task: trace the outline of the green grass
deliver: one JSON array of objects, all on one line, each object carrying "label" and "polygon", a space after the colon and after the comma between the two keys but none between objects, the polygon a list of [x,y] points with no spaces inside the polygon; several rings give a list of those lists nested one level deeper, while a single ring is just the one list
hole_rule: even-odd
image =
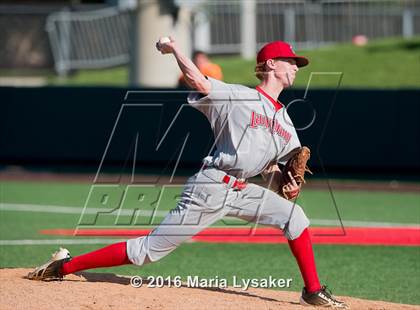
[{"label": "green grass", "polygon": [[331,195],[333,195],[338,209],[343,220],[366,221],[377,221],[401,223],[420,223],[420,194],[416,193],[395,193],[379,192],[357,191],[342,191],[333,189],[332,193],[320,190],[305,190],[298,202],[303,207],[309,218],[326,219],[336,219],[337,217],[335,210],[334,202]]},{"label": "green grass", "polygon": [[[343,73],[341,88],[420,88],[420,37],[415,38],[408,40],[396,38],[374,41],[363,47],[358,47],[351,44],[343,44],[328,46],[313,50],[298,51],[298,53],[308,57],[310,61],[310,66],[301,69],[295,82],[295,87],[303,88],[307,86],[311,73],[319,72],[313,75],[311,82],[311,87],[321,87],[335,88],[339,80],[339,75],[329,73],[334,72]],[[89,85],[128,86],[128,67],[119,67],[110,69],[98,70],[79,70],[65,80],[49,76],[49,83],[53,85]],[[258,82],[253,73],[255,60],[246,61],[237,56],[225,57],[212,57],[212,61],[220,65],[223,69],[225,82],[236,83],[255,86]],[[326,72],[329,74],[317,74],[320,72]]]},{"label": "green grass", "polygon": [[82,207],[89,192],[90,184],[84,183],[47,182],[26,182],[13,181],[9,182],[0,182],[0,202],[5,202],[25,204],[43,204],[69,206],[78,206]]},{"label": "green grass", "polygon": [[[319,272],[322,282],[331,286],[336,294],[371,299],[384,300],[403,303],[420,304],[420,296],[416,290],[420,285],[420,247],[340,246],[316,245],[315,250]],[[181,276],[185,279],[187,275],[209,278],[215,277],[231,279],[234,275],[241,278],[264,278],[270,276],[293,279],[291,290],[299,291],[303,285],[296,265],[287,245],[273,244],[214,244],[194,243],[183,245],[172,254],[157,263],[141,267],[129,266],[94,270],[98,272],[111,272],[130,275]],[[336,201],[344,220],[380,221],[399,223],[420,223],[420,193],[404,193],[333,191]],[[82,207],[89,193],[90,185],[86,183],[42,182],[4,182],[0,183],[0,203],[9,203],[56,205]],[[33,239],[64,239],[73,237],[44,235],[37,233],[42,229],[65,228],[76,228],[80,214],[60,214],[33,212],[0,211],[0,240]],[[52,245],[40,245],[22,246],[2,245],[0,249],[0,267],[32,267],[45,261],[58,246]],[[320,190],[305,190],[299,201],[310,218],[336,219],[335,212],[330,193]],[[102,245],[69,245],[67,246],[74,256],[95,249]],[[172,200],[179,192],[181,188],[172,188],[163,203],[163,209],[169,209],[174,206]],[[100,218],[103,222],[112,226],[114,216]],[[145,197],[146,201],[152,201],[157,190],[149,189],[152,198]],[[109,201],[114,199],[110,194]]]},{"label": "green grass", "polygon": [[[334,200],[341,215],[344,220],[389,222],[402,223],[420,223],[420,193],[397,193],[358,191],[349,191],[337,190],[333,189],[332,193],[322,190],[304,189],[298,201],[310,218],[321,219],[337,219]],[[57,205],[83,207],[88,196],[91,185],[87,183],[69,183],[59,182],[55,183],[45,182],[0,182],[0,202],[5,202],[25,204]],[[140,187],[138,191],[129,192],[123,207],[127,209],[138,207],[147,210],[152,210],[156,205],[155,201],[159,198],[160,188]],[[87,207],[101,207],[100,198],[103,193],[109,193],[107,208],[117,207],[117,202],[121,199],[122,189],[115,190],[113,186],[104,187],[100,186],[93,191]],[[173,208],[183,186],[166,188],[157,210],[169,210]],[[145,194],[141,204],[136,200],[140,192]]]},{"label": "green grass", "polygon": [[116,86],[127,87],[129,79],[128,78],[128,67],[124,66],[120,67],[106,69],[102,69],[80,70],[76,71],[67,78],[63,79],[55,76],[50,76],[47,82],[51,85],[85,86],[99,85],[102,86]]},{"label": "green grass", "polygon": [[[366,221],[400,223],[420,224],[420,194],[414,193],[399,193],[348,191],[332,190],[341,218],[345,221]],[[9,203],[79,207],[82,212],[91,187],[89,183],[39,182],[0,182],[0,202]],[[71,229],[78,225],[81,213],[75,214],[58,214],[35,212],[0,211],[0,238],[5,239],[47,239],[51,236],[37,234],[40,229],[66,228]],[[298,201],[310,219],[322,219],[335,220],[338,226],[339,223],[334,203],[331,194],[327,191],[306,189],[302,194]],[[140,204],[137,199],[139,191],[135,191],[127,194],[123,209],[141,208],[143,210],[153,210],[159,197],[159,188],[141,187],[140,192],[144,194],[144,199]],[[121,199],[122,189],[116,190],[107,186],[93,190],[87,208],[101,208],[100,201],[103,193],[108,193],[106,208],[114,208]],[[157,210],[163,211],[172,209],[176,204],[176,200],[182,190],[180,186],[165,190]],[[118,223],[138,228],[143,227],[151,228],[161,220],[162,216],[151,217],[145,216],[139,217],[134,225],[130,225],[131,216],[122,216]],[[116,213],[109,215],[99,215],[96,222],[94,221],[95,215],[85,215],[82,222],[86,224],[91,223],[96,226],[115,226]],[[228,218],[213,224],[217,226],[237,225],[245,222],[232,218]]]},{"label": "green grass", "polygon": [[[310,86],[315,87],[336,87],[339,80],[339,75],[329,73],[334,72],[342,72],[342,78],[341,87],[348,88],[420,88],[420,38],[410,40],[390,39],[373,42],[363,47],[357,47],[350,44],[344,44],[329,46],[314,50],[299,51],[299,53],[309,58],[311,65],[300,69],[295,82],[294,87],[306,87],[308,83],[311,73],[318,73],[313,75]],[[258,82],[253,74],[254,61],[245,61],[238,58],[222,57],[214,58],[215,62],[221,65],[224,71],[225,81],[232,83],[237,83],[255,86]]]}]

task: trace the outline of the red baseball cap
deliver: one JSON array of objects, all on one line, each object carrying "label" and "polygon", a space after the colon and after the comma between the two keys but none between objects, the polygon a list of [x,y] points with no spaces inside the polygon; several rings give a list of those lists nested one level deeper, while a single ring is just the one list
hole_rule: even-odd
[{"label": "red baseball cap", "polygon": [[299,56],[295,54],[290,44],[282,41],[275,41],[267,44],[263,46],[257,55],[257,63],[264,62],[269,59],[280,58],[291,58],[295,59],[297,67],[302,67],[308,65],[309,61],[308,59],[302,56]]}]

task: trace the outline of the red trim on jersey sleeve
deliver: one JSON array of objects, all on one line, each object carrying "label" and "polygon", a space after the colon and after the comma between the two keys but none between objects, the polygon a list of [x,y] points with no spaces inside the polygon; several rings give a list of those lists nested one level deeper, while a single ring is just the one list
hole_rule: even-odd
[{"label": "red trim on jersey sleeve", "polygon": [[256,90],[267,98],[272,103],[275,108],[276,112],[284,106],[278,101],[274,99],[269,95],[262,89],[258,86],[256,86]]}]

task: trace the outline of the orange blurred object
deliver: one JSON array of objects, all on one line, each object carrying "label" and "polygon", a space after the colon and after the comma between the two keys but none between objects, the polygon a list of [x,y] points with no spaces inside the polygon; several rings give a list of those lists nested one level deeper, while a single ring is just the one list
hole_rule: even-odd
[{"label": "orange blurred object", "polygon": [[[220,66],[211,62],[205,53],[201,51],[194,51],[192,59],[194,63],[203,75],[219,80],[223,80],[223,75],[222,70]],[[184,86],[188,87],[183,75],[181,75],[178,82],[180,86]]]},{"label": "orange blurred object", "polygon": [[219,65],[212,63],[208,62],[210,63],[206,63],[199,67],[199,69],[203,74],[203,75],[214,78],[215,79],[222,80],[223,78],[223,76],[221,68]]},{"label": "orange blurred object", "polygon": [[352,43],[357,46],[365,46],[368,42],[368,40],[367,36],[363,35],[357,35],[352,38]]}]

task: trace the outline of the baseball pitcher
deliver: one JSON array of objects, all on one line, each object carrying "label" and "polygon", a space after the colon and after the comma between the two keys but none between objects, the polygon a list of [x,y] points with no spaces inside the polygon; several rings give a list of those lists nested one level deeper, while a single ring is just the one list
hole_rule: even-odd
[{"label": "baseball pitcher", "polygon": [[[232,216],[259,224],[272,226],[283,230],[292,252],[295,257],[305,284],[300,299],[301,304],[309,306],[323,306],[339,308],[347,308],[346,304],[336,299],[326,287],[321,285],[318,278],[310,236],[308,231],[309,221],[301,207],[294,202],[302,187],[310,153],[309,149],[301,146],[295,128],[282,103],[277,100],[281,92],[292,85],[300,68],[308,65],[309,61],[304,57],[296,55],[288,43],[277,41],[266,44],[257,54],[255,73],[260,82],[256,88],[230,84],[204,76],[191,60],[184,55],[173,38],[161,38],[155,46],[160,53],[173,55],[183,73],[185,80],[193,90],[187,98],[188,103],[206,116],[214,134],[216,146],[215,154],[204,159],[202,169],[187,180],[178,204],[149,235],[114,244],[86,254],[72,258],[66,249],[60,249],[52,259],[29,274],[28,278],[40,280],[63,277],[68,274],[87,269],[128,264],[142,265],[155,262],[169,254],[185,241],[224,217]],[[250,183],[247,179],[261,174],[267,183],[266,187]]]}]

